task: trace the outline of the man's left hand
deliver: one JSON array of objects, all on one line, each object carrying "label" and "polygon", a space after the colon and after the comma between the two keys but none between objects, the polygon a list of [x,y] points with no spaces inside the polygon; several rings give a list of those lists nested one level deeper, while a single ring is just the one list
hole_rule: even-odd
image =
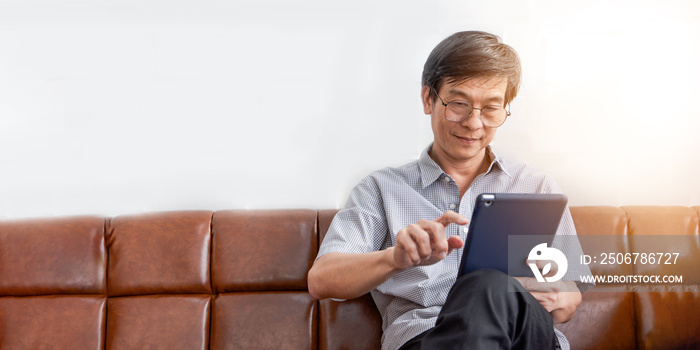
[{"label": "man's left hand", "polygon": [[513,277],[517,280],[529,291],[552,316],[554,323],[564,323],[573,318],[574,314],[582,299],[581,293],[576,286],[575,282],[571,281],[563,282],[564,281],[550,282],[538,282],[535,278],[529,277]]},{"label": "man's left hand", "polygon": [[[564,323],[573,318],[574,314],[582,299],[582,296],[574,281],[539,282],[533,277],[514,277],[525,289],[529,291],[552,316],[554,323]],[[556,267],[546,275],[551,276],[556,273]],[[541,267],[539,261],[537,266]]]}]

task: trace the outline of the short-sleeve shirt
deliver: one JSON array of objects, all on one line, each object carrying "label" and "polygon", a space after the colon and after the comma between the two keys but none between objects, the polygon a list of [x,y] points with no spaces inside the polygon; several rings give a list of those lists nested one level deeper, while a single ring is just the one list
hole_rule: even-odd
[{"label": "short-sleeve shirt", "polygon": [[[489,146],[486,151],[491,162],[488,170],[476,177],[464,195],[460,199],[460,190],[452,177],[443,171],[429,155],[432,143],[421,154],[419,159],[398,168],[387,168],[374,172],[365,178],[352,190],[345,207],[336,214],[322,243],[317,258],[330,252],[353,253],[364,253],[382,250],[395,245],[397,233],[407,226],[422,220],[434,220],[450,209],[470,219],[476,198],[480,193],[562,193],[555,181],[544,173],[521,163],[508,161],[495,155]],[[410,339],[435,326],[438,315],[456,278],[464,249],[454,251],[443,260],[433,265],[409,268],[395,275],[372,291],[371,294],[383,319],[382,350],[396,350]],[[575,226],[567,208],[556,235],[576,235]],[[582,275],[591,275],[586,265],[567,269],[563,281],[575,281]],[[567,245],[559,248],[565,255],[581,253],[581,246],[577,239],[566,239]],[[446,236],[459,235],[465,242],[468,233],[466,227],[453,224],[446,228]],[[563,349],[569,349],[569,343],[561,332],[554,330]],[[591,286],[577,282],[577,286],[583,291]]]}]

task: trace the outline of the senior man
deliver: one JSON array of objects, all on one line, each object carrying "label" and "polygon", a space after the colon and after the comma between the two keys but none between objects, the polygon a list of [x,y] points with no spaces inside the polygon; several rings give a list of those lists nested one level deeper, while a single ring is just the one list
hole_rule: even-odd
[{"label": "senior man", "polygon": [[[568,340],[552,325],[570,320],[581,301],[581,292],[591,286],[576,281],[577,276],[587,272],[575,267],[559,283],[539,284],[532,278],[513,278],[494,270],[479,270],[456,279],[475,197],[484,192],[557,193],[560,189],[552,178],[528,166],[498,157],[489,146],[497,131],[510,114],[509,104],[516,97],[520,84],[520,63],[517,53],[496,36],[485,32],[457,32],[439,43],[430,54],[424,66],[421,94],[424,113],[430,116],[434,139],[418,160],[397,168],[386,168],[368,175],[352,191],[345,207],[335,216],[308,277],[309,292],[316,298],[352,299],[370,292],[383,318],[382,349],[542,349],[569,348]],[[556,235],[577,235],[568,208]],[[580,252],[579,240],[566,240],[574,243],[562,248],[566,251]],[[508,289],[499,282],[506,280]]]}]

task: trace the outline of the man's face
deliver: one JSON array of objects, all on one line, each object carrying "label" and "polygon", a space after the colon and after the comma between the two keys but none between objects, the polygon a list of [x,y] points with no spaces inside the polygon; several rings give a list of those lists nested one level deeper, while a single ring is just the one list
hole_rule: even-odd
[{"label": "man's face", "polygon": [[[431,96],[429,87],[423,86],[422,97],[425,113],[431,115],[431,123],[434,136],[434,143],[431,156],[440,163],[446,161],[456,164],[472,161],[482,161],[485,149],[493,139],[496,132],[496,128],[485,127],[480,119],[480,110],[473,110],[471,116],[461,122],[455,122],[447,120],[444,115],[445,109],[439,99],[433,100]],[[438,93],[445,103],[455,100],[463,100],[469,102],[476,108],[495,105],[504,106],[507,83],[507,78],[473,78],[459,84],[443,84]]]}]

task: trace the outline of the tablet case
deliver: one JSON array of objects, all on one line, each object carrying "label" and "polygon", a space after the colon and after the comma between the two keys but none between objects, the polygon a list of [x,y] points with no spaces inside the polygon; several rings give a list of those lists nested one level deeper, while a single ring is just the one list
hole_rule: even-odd
[{"label": "tablet case", "polygon": [[[551,247],[552,240],[557,230],[567,203],[567,197],[562,194],[485,193],[478,196],[474,208],[459,270],[458,277],[473,271],[486,268],[496,269],[515,277],[535,277],[526,262],[531,249],[540,243],[546,243]],[[508,235],[519,235],[518,244],[509,248]]]}]

